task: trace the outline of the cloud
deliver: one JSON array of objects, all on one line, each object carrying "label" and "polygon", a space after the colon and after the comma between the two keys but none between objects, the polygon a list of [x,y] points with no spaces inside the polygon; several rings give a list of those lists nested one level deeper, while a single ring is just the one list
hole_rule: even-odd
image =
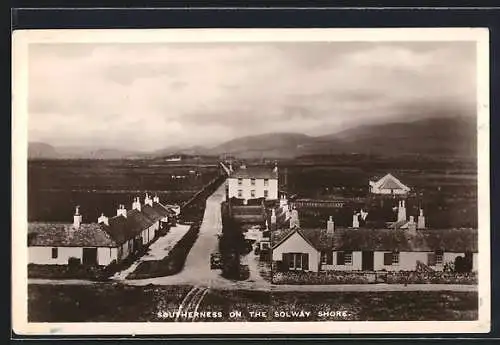
[{"label": "cloud", "polygon": [[476,101],[475,44],[471,42],[364,43],[360,42],[297,42],[293,43],[105,44],[33,44],[29,51],[29,140],[43,141],[57,145],[88,145],[143,150],[149,150],[176,145],[194,145],[219,142],[239,136],[275,131],[304,133],[314,135],[325,134],[363,123],[397,120],[409,115],[418,118],[437,113],[459,115],[473,111]]}]

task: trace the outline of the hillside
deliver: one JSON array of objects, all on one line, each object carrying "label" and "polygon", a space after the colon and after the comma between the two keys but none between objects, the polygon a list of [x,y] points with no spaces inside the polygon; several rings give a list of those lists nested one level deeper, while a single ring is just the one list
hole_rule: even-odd
[{"label": "hillside", "polygon": [[28,158],[33,159],[53,159],[58,158],[59,155],[54,147],[48,144],[39,142],[33,142],[28,144]]},{"label": "hillside", "polygon": [[260,135],[241,137],[221,144],[209,150],[210,153],[215,155],[230,154],[242,158],[257,158],[270,157],[289,158],[294,157],[301,148],[315,142],[314,138],[303,134],[295,133],[269,133]]},{"label": "hillside", "polygon": [[290,158],[307,155],[342,154],[356,153],[386,155],[406,155],[463,156],[472,157],[476,155],[476,124],[474,119],[443,117],[415,121],[361,126],[346,130],[339,133],[316,137],[291,133],[279,133],[245,137],[230,141],[216,147],[212,150],[217,154],[229,153],[240,158]]},{"label": "hillside", "polygon": [[367,125],[360,126],[337,133],[323,136],[314,137],[298,133],[270,133],[243,137],[228,141],[211,148],[199,146],[179,147],[169,147],[148,153],[140,153],[111,149],[92,149],[76,147],[55,147],[42,143],[29,143],[29,159],[56,159],[86,158],[101,159],[145,158],[162,158],[172,155],[201,156],[216,156],[229,155],[244,159],[261,159],[265,158],[286,159],[308,155],[348,154],[352,153],[386,155],[384,156],[405,155],[459,156],[470,157],[476,156],[476,123],[474,118],[458,117],[443,117],[439,118],[429,118],[415,121]]}]

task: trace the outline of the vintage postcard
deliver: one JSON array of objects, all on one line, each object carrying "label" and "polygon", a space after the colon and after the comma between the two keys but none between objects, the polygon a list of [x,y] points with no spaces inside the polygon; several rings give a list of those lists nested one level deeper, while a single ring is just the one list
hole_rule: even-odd
[{"label": "vintage postcard", "polygon": [[399,28],[383,29],[24,30],[13,32],[13,173],[12,200],[13,329],[17,334],[51,335],[158,334],[281,334],[482,333],[490,331],[489,70],[489,32],[483,28]]}]

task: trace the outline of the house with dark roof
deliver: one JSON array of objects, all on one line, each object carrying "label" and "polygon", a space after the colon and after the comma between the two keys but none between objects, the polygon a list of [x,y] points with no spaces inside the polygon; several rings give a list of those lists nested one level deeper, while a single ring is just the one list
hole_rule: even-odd
[{"label": "house with dark roof", "polygon": [[455,263],[458,257],[470,262],[473,271],[477,271],[478,265],[478,258],[477,229],[418,229],[412,223],[407,229],[395,228],[386,229],[336,228],[331,216],[325,229],[305,229],[298,227],[279,229],[271,233],[272,259],[277,269],[281,271],[375,271],[415,271],[421,264],[432,270],[440,271],[444,269],[444,265],[448,263]]},{"label": "house with dark roof", "polygon": [[411,189],[394,176],[389,173],[384,176],[380,178],[376,177],[372,178],[369,182],[370,192],[373,194],[405,195],[409,193]]},{"label": "house with dark roof", "polygon": [[78,206],[76,209],[73,223],[55,223],[33,222],[28,224],[28,237],[29,263],[36,264],[48,264],[61,265],[68,264],[70,258],[75,258],[83,264],[105,266],[113,262],[119,262],[153,241],[157,235],[157,232],[167,226],[170,217],[176,214],[160,203],[158,197],[151,198],[147,193],[143,205],[139,198],[135,198],[131,210],[126,210],[124,205],[119,206],[116,216],[109,218],[102,214],[95,223],[83,223]]},{"label": "house with dark roof", "polygon": [[267,200],[274,200],[278,199],[278,169],[276,165],[274,168],[258,166],[249,166],[243,165],[234,171],[231,163],[229,167],[229,175],[227,179],[227,198],[234,198],[243,199],[245,202],[251,199],[263,198]]}]

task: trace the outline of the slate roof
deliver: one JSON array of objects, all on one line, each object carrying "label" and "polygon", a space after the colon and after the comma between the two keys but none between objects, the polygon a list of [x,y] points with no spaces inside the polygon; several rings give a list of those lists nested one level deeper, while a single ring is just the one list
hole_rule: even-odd
[{"label": "slate roof", "polygon": [[230,174],[229,178],[242,178],[271,179],[278,179],[278,173],[273,170],[274,168],[270,167],[248,166],[245,168],[240,168],[236,170]]},{"label": "slate roof", "polygon": [[79,229],[74,229],[72,223],[51,223],[33,222],[28,224],[28,246],[72,247],[115,247],[117,244],[113,238],[96,223],[88,224],[81,224]]},{"label": "slate roof", "polygon": [[402,188],[394,179],[390,178],[386,178],[379,188],[384,189],[402,189]]},{"label": "slate roof", "polygon": [[424,252],[440,250],[448,252],[464,252],[469,251],[474,252],[478,252],[477,235],[477,229],[468,229],[418,230],[415,236],[405,230],[383,229],[350,229],[340,228],[335,230],[333,236],[327,235],[325,230],[319,229],[289,229],[273,232],[271,240],[273,246],[276,247],[290,236],[293,232],[297,231],[310,243],[318,250],[327,250],[340,251],[344,250],[361,251],[397,251]]},{"label": "slate roof", "polygon": [[108,220],[109,225],[93,223],[81,224],[79,229],[70,234],[74,224],[34,222],[28,225],[28,246],[91,247],[115,247],[138,235],[144,230],[148,228],[156,222],[167,216],[175,215],[175,213],[159,203],[153,203],[153,206],[145,205],[141,205],[141,211],[135,210],[127,210],[127,217],[119,216],[110,217]]},{"label": "slate roof", "polygon": [[396,177],[390,173],[389,173],[384,176],[380,178],[379,177],[375,178],[372,178],[370,181],[377,183],[383,180],[381,184],[378,188],[383,189],[401,189],[410,188],[404,184]]}]

